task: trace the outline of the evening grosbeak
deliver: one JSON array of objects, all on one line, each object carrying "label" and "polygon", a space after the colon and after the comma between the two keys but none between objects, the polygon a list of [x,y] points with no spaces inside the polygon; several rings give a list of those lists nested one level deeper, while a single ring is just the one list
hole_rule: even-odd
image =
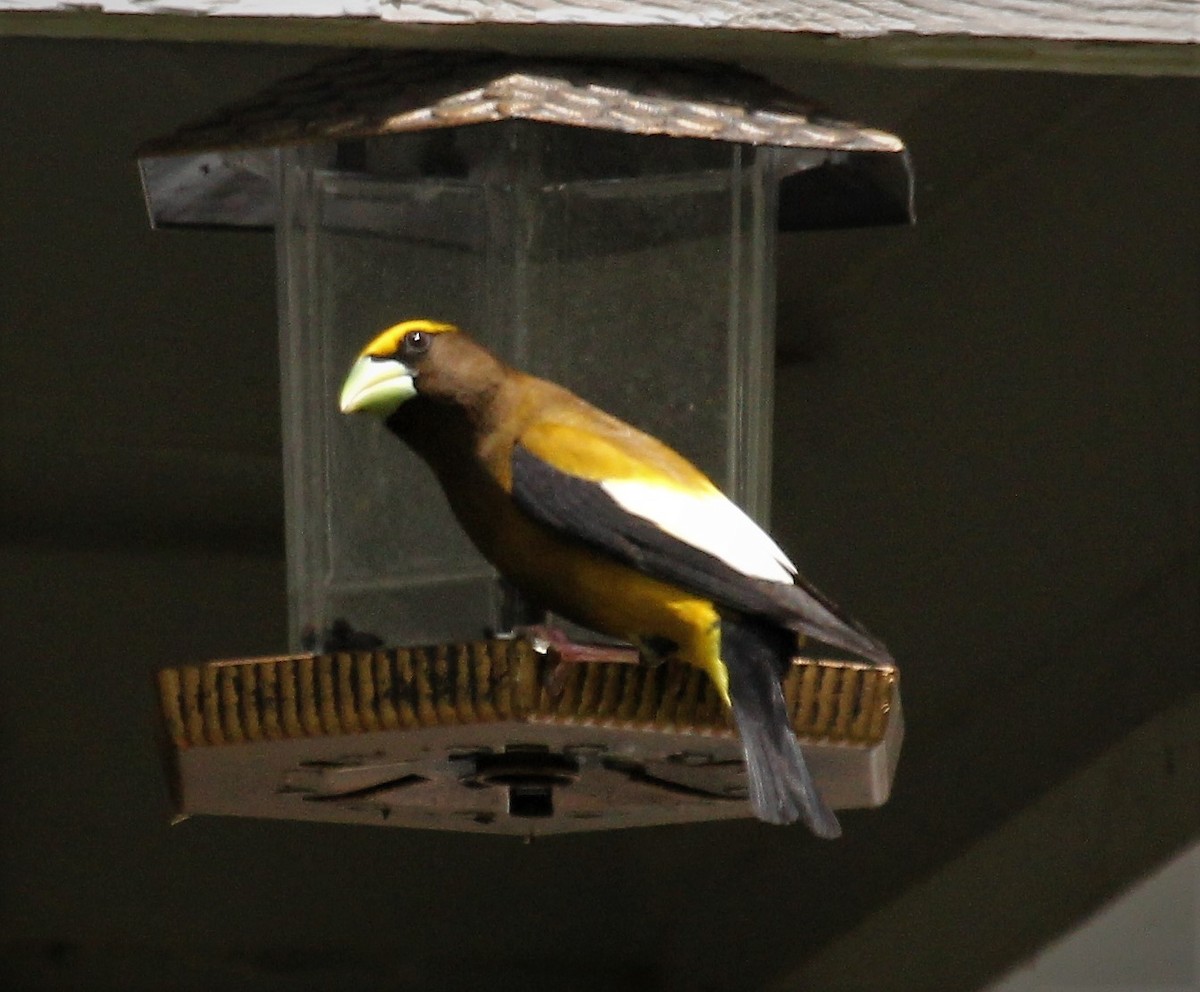
[{"label": "evening grosbeak", "polygon": [[781,686],[802,635],[880,663],[890,661],[886,648],[804,580],[779,546],[692,464],[658,440],[610,416],[561,387],[509,367],[453,325],[413,319],[385,330],[365,348],[347,376],[339,399],[342,412],[374,412],[432,468],[455,515],[481,553],[531,601],[585,627],[630,642],[649,658],[674,657],[705,670],[732,713],[743,745],[752,810],[763,821],[788,824],[802,818],[822,838],[840,835],[838,820],[817,791],[789,723]]}]

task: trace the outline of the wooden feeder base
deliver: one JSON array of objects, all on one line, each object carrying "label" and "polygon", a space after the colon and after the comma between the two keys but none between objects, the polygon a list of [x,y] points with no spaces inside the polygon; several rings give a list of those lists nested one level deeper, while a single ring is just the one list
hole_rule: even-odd
[{"label": "wooden feeder base", "polygon": [[[655,668],[612,662],[559,663],[521,639],[498,639],[379,651],[229,660],[163,669],[156,677],[178,813],[256,816],[528,835],[749,817],[740,744],[716,692],[704,672],[671,661]],[[797,658],[783,688],[793,720],[819,788],[834,808],[879,806],[888,796],[903,732],[897,669],[841,660]]]}]

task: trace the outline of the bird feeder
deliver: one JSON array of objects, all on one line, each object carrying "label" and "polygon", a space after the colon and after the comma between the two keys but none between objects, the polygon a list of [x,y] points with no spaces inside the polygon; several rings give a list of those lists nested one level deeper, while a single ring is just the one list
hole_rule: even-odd
[{"label": "bird feeder", "polygon": [[[453,321],[519,368],[558,381],[597,405],[658,435],[696,463],[756,518],[765,523],[771,474],[775,231],[907,222],[912,182],[902,142],[892,135],[830,118],[757,77],[723,66],[542,61],[499,56],[372,53],[321,66],[141,150],[143,183],[153,225],[274,227],[277,246],[291,657],[172,670],[161,684],[184,810],[315,816],[483,830],[552,831],[747,815],[736,740],[702,674],[599,663],[581,666],[563,685],[547,687],[545,662],[523,642],[494,639],[527,617],[508,589],[461,533],[426,467],[388,433],[340,415],[334,398],[350,361],[376,331],[411,316]],[[812,743],[814,774],[835,806],[876,805],[886,799],[900,731],[895,671],[811,658],[798,660],[791,694],[798,728]],[[262,780],[229,793],[237,753],[219,746],[259,742],[271,757],[254,765]]]}]

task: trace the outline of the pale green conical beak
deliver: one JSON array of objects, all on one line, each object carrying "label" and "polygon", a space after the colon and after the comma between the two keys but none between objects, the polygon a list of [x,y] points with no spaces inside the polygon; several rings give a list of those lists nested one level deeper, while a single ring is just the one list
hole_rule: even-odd
[{"label": "pale green conical beak", "polygon": [[355,362],[345,380],[340,394],[339,405],[342,413],[369,412],[386,418],[403,403],[416,395],[413,372],[405,365],[395,359],[379,359],[364,355]]}]

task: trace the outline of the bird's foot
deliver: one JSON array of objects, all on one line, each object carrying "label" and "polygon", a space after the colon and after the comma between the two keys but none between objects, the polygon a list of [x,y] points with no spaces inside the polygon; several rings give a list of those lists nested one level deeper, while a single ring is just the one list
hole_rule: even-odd
[{"label": "bird's foot", "polygon": [[542,654],[553,652],[560,661],[566,663],[595,662],[599,661],[636,664],[640,662],[640,653],[636,648],[629,646],[577,642],[572,640],[561,629],[548,625],[534,625],[520,628],[515,632],[530,640],[535,650]]},{"label": "bird's foot", "polygon": [[558,661],[546,678],[546,688],[552,698],[559,698],[565,690],[566,684],[574,665],[592,662],[611,662],[627,664],[638,664],[642,660],[639,651],[635,648],[627,646],[574,642],[561,629],[548,625],[535,625],[520,628],[515,632],[529,639],[538,653],[553,653]]}]

